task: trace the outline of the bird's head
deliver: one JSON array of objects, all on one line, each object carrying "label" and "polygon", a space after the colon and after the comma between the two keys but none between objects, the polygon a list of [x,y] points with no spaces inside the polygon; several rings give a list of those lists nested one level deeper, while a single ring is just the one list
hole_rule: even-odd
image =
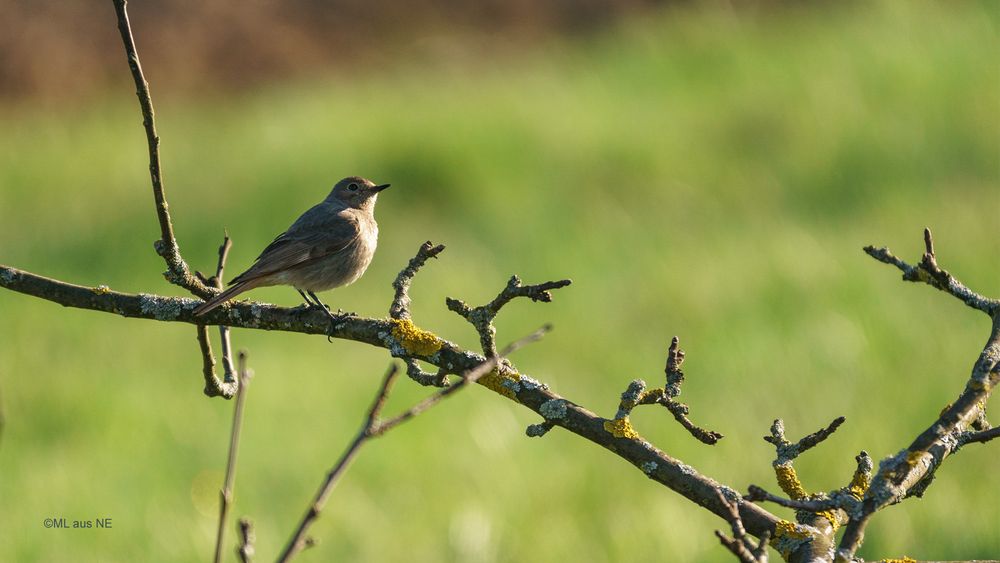
[{"label": "bird's head", "polygon": [[345,207],[358,209],[373,210],[379,192],[390,186],[390,184],[375,185],[372,181],[355,176],[342,179],[335,185],[326,200],[339,203]]}]

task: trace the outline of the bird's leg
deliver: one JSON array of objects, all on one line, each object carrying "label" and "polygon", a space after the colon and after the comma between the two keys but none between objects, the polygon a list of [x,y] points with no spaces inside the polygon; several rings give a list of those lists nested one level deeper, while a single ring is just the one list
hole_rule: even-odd
[{"label": "bird's leg", "polygon": [[295,288],[297,292],[301,295],[305,302],[306,308],[310,308],[314,307],[314,304],[306,294],[306,293],[301,290],[302,289]]},{"label": "bird's leg", "polygon": [[311,297],[315,304],[319,307],[326,313],[330,320],[330,327],[327,334],[328,338],[328,341],[332,341],[331,339],[334,331],[336,322],[340,320],[335,314],[331,312],[329,307],[322,302],[315,293],[311,291],[305,292]]}]

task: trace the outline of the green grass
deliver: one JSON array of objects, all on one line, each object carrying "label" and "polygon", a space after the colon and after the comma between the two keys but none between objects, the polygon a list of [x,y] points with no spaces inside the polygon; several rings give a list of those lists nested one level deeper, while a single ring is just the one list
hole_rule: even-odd
[{"label": "green grass", "polygon": [[[849,420],[829,441],[796,462],[807,489],[843,486],[861,448],[879,459],[905,446],[960,391],[988,333],[987,320],[943,293],[899,281],[899,273],[864,256],[862,244],[887,244],[909,261],[920,256],[922,227],[934,228],[941,264],[978,291],[999,294],[1000,78],[996,8],[987,2],[822,4],[738,16],[710,8],[682,9],[623,23],[595,37],[559,41],[468,62],[435,60],[281,85],[235,97],[176,99],[148,68],[157,105],[168,197],[185,258],[196,268],[210,269],[223,227],[233,235],[232,274],[341,176],[358,173],[393,185],[380,202],[381,248],[363,281],[327,295],[328,303],[367,315],[385,316],[393,276],[424,240],[446,243],[449,249],[418,276],[412,292],[417,323],[470,348],[478,341],[470,328],[443,306],[446,295],[484,303],[516,272],[527,282],[571,277],[552,304],[511,303],[497,323],[504,343],[551,320],[556,332],[515,356],[519,368],[606,417],[614,413],[619,394],[633,377],[659,383],[669,337],[679,335],[688,355],[684,393],[695,421],[727,435],[715,448],[695,443],[663,411],[637,411],[633,423],[650,442],[740,491],[753,482],[773,489],[772,447],[761,439],[773,419],[781,416],[793,438],[815,430],[841,414]],[[0,291],[0,389],[7,423],[0,447],[0,560],[208,560],[211,550],[232,405],[203,399],[194,329],[69,309]],[[625,462],[562,431],[529,441],[522,431],[536,416],[482,389],[473,389],[365,448],[313,531],[322,542],[301,560],[418,561],[730,561],[712,534],[723,522],[649,480]],[[146,175],[145,147],[134,97],[124,85],[99,104],[76,110],[0,110],[0,262],[76,283],[155,293],[179,293],[159,276],[164,266],[150,246],[158,234]],[[249,399],[233,514],[253,517],[263,561],[279,551],[327,469],[356,429],[388,359],[383,350],[316,337],[236,331],[235,344],[249,349],[256,374]],[[948,461],[925,497],[887,510],[870,526],[862,557],[997,558],[1000,511],[995,446],[970,447]],[[47,516],[114,519],[113,530],[44,530]],[[403,381],[387,410],[403,408],[428,392]],[[282,288],[256,291],[255,298],[293,306],[298,295]]]}]

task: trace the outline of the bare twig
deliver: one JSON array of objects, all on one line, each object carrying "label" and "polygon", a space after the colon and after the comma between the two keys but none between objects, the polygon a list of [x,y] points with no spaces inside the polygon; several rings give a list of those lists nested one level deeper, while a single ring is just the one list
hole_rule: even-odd
[{"label": "bare twig", "polygon": [[383,435],[394,428],[426,411],[444,399],[491,372],[495,368],[502,357],[529,343],[539,340],[551,327],[546,326],[505,348],[500,357],[489,358],[473,369],[465,373],[460,381],[435,393],[403,412],[388,420],[380,421],[379,416],[399,371],[397,364],[391,365],[366,416],[364,425],[327,475],[312,503],[277,561],[283,562],[288,561],[306,546],[306,533],[311,525],[319,515],[338,480],[342,476],[366,441]]},{"label": "bare twig", "polygon": [[458,299],[447,298],[446,303],[449,309],[457,313],[473,325],[479,334],[481,344],[484,354],[488,357],[496,355],[496,346],[495,342],[496,330],[493,321],[501,308],[516,297],[525,297],[537,302],[551,302],[552,298],[550,290],[564,287],[571,284],[571,280],[566,279],[557,281],[551,281],[536,285],[523,286],[518,276],[514,275],[509,280],[505,288],[490,302],[485,305],[473,308]]},{"label": "bare twig", "polygon": [[237,555],[242,563],[251,563],[252,559],[255,554],[255,549],[254,545],[256,540],[252,522],[246,518],[241,518],[238,523],[239,537],[239,543],[237,549]]},{"label": "bare twig", "polygon": [[[222,381],[215,375],[215,360],[208,335],[206,325],[197,325],[197,336],[203,360],[203,373],[205,382],[204,393],[210,397],[220,396],[229,399],[235,396],[239,384],[234,374],[231,350],[230,331],[229,327],[224,325],[219,326],[224,374]],[[218,251],[219,257],[215,275],[210,278],[196,271],[195,275],[204,283],[215,287],[221,291],[223,284],[223,277],[225,264],[232,242],[228,234],[224,232],[224,240]]]},{"label": "bare twig", "polygon": [[[197,338],[203,361],[203,375],[205,383],[203,392],[206,396],[211,397],[219,396],[229,399],[237,394],[238,384],[234,381],[222,381],[216,376],[215,369],[216,361],[212,352],[208,334],[208,328],[204,325],[196,325]],[[227,344],[224,340],[224,354],[227,348]]]},{"label": "bare twig", "polygon": [[717,491],[718,500],[727,508],[726,520],[731,524],[732,538],[717,529],[715,533],[722,544],[728,549],[743,563],[767,563],[767,545],[771,535],[765,532],[757,545],[748,537],[739,514],[739,501],[727,499],[721,491]]},{"label": "bare twig", "polygon": [[[230,328],[225,325],[220,325],[219,328],[222,351],[222,360],[224,372],[223,382],[232,383],[236,381],[232,358],[232,350],[230,338]],[[232,246],[232,241],[228,234],[228,232],[224,231],[224,240],[218,251],[218,259],[216,271],[212,281],[214,286],[221,291],[224,287],[224,271],[229,252]]]},{"label": "bare twig", "polygon": [[174,233],[163,186],[159,149],[159,138],[156,132],[154,114],[149,87],[142,70],[126,9],[127,0],[113,0],[117,16],[119,29],[136,89],[142,115],[147,140],[149,156],[149,168],[154,197],[161,233],[161,238],[154,245],[156,252],[165,260],[168,269],[165,276],[170,282],[185,288],[200,297],[205,298],[212,296],[214,292],[192,274],[182,258]]},{"label": "bare twig", "polygon": [[963,435],[960,439],[961,443],[965,444],[972,443],[985,443],[997,438],[1000,437],[1000,427],[995,427],[988,430],[963,434]]},{"label": "bare twig", "polygon": [[220,563],[226,522],[232,502],[238,450],[248,385],[252,375],[246,364],[247,353],[242,350],[239,354],[239,384],[237,392],[232,425],[224,485],[220,492],[220,512],[214,556],[214,563]]},{"label": "bare twig", "polygon": [[762,501],[771,502],[785,507],[809,512],[818,513],[840,507],[838,502],[829,498],[817,500],[802,500],[788,499],[771,494],[759,486],[754,485],[750,485],[745,500],[758,502]]}]

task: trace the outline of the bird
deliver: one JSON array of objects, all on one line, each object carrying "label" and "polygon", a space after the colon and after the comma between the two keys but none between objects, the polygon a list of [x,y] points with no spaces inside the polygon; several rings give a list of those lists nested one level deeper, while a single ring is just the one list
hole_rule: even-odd
[{"label": "bird", "polygon": [[248,269],[230,281],[230,287],[194,309],[194,316],[202,316],[227,301],[253,288],[280,285],[289,285],[295,288],[309,307],[317,307],[326,312],[331,321],[331,331],[337,318],[315,293],[352,284],[363,275],[371,262],[377,246],[378,228],[374,215],[374,208],[379,194],[391,184],[377,184],[355,175],[338,181],[325,199],[302,214],[287,230],[276,237],[261,253]]}]

